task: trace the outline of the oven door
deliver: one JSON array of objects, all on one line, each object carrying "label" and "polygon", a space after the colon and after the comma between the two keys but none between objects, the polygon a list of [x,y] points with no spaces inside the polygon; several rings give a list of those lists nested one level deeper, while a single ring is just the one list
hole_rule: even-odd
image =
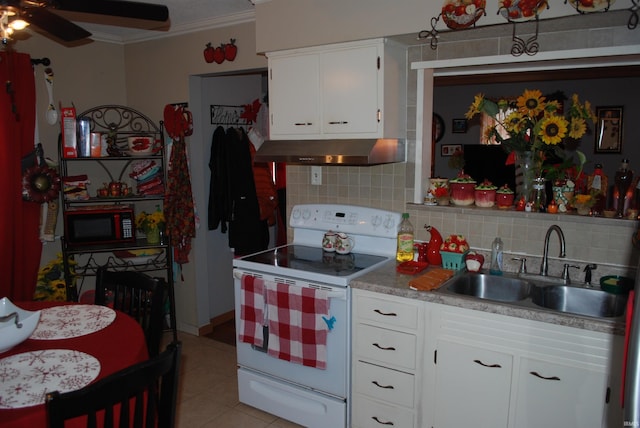
[{"label": "oven door", "polygon": [[[330,316],[335,317],[335,322],[327,337],[327,360],[326,369],[319,369],[289,362],[268,355],[265,350],[237,340],[237,349],[238,365],[247,368],[296,384],[340,398],[346,398],[348,393],[349,377],[349,358],[350,310],[349,298],[350,289],[346,287],[330,287],[329,298],[329,310]],[[234,274],[234,284],[236,319],[236,331],[240,332],[240,292],[242,274],[256,275],[266,281],[277,282],[285,282],[290,285],[304,287],[320,285],[310,283],[303,280],[284,277],[278,277],[261,273],[235,269]]]}]

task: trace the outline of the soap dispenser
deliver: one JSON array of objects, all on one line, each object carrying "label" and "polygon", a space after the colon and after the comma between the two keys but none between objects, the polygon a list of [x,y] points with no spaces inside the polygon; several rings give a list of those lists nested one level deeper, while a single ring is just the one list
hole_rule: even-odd
[{"label": "soap dispenser", "polygon": [[493,242],[492,245],[490,272],[491,275],[502,275],[503,250],[503,243],[500,237],[496,237]]}]

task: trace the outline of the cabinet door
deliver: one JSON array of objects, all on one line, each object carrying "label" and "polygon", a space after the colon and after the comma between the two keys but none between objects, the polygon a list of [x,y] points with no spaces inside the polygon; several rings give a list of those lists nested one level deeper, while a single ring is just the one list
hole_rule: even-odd
[{"label": "cabinet door", "polygon": [[321,60],[321,67],[323,107],[322,114],[322,132],[326,134],[356,134],[377,133],[379,128],[379,89],[378,85],[381,72],[378,68],[378,49],[375,45],[355,48],[345,49],[324,53]]},{"label": "cabinet door", "polygon": [[506,427],[508,423],[510,388],[512,375],[513,355],[461,344],[440,339],[438,342],[436,360],[436,378],[434,416],[434,428],[487,427],[495,428]]},{"label": "cabinet door", "polygon": [[292,56],[276,57],[269,59],[269,90],[270,114],[271,118],[270,129],[271,139],[280,135],[317,135],[320,131],[320,112],[319,57],[316,53]]},{"label": "cabinet door", "polygon": [[563,365],[546,361],[522,357],[520,366],[517,390],[517,400],[515,419],[515,426],[519,428],[557,427],[570,428],[602,427],[607,390],[607,377],[604,373],[573,366]]}]

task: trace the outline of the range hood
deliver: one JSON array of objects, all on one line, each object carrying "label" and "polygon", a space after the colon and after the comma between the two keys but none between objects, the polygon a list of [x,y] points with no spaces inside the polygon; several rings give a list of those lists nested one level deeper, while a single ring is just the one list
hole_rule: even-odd
[{"label": "range hood", "polygon": [[290,164],[361,166],[401,162],[406,161],[406,154],[405,141],[397,139],[336,139],[332,140],[266,140],[257,151],[255,157],[255,162],[284,162]]}]

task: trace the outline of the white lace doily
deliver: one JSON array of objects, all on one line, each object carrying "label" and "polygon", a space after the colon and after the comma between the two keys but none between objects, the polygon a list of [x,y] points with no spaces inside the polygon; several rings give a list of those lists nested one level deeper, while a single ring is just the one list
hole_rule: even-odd
[{"label": "white lace doily", "polygon": [[116,315],[115,311],[108,307],[97,305],[63,305],[44,309],[41,311],[40,320],[35,330],[30,337],[31,339],[48,340],[71,338],[86,335],[102,329],[111,324],[114,320]]},{"label": "white lace doily", "polygon": [[67,392],[79,389],[87,385],[98,376],[101,366],[99,361],[91,355],[77,351],[56,349],[25,352],[0,359],[0,409],[12,409],[37,405],[44,403],[46,393],[54,391]]}]

